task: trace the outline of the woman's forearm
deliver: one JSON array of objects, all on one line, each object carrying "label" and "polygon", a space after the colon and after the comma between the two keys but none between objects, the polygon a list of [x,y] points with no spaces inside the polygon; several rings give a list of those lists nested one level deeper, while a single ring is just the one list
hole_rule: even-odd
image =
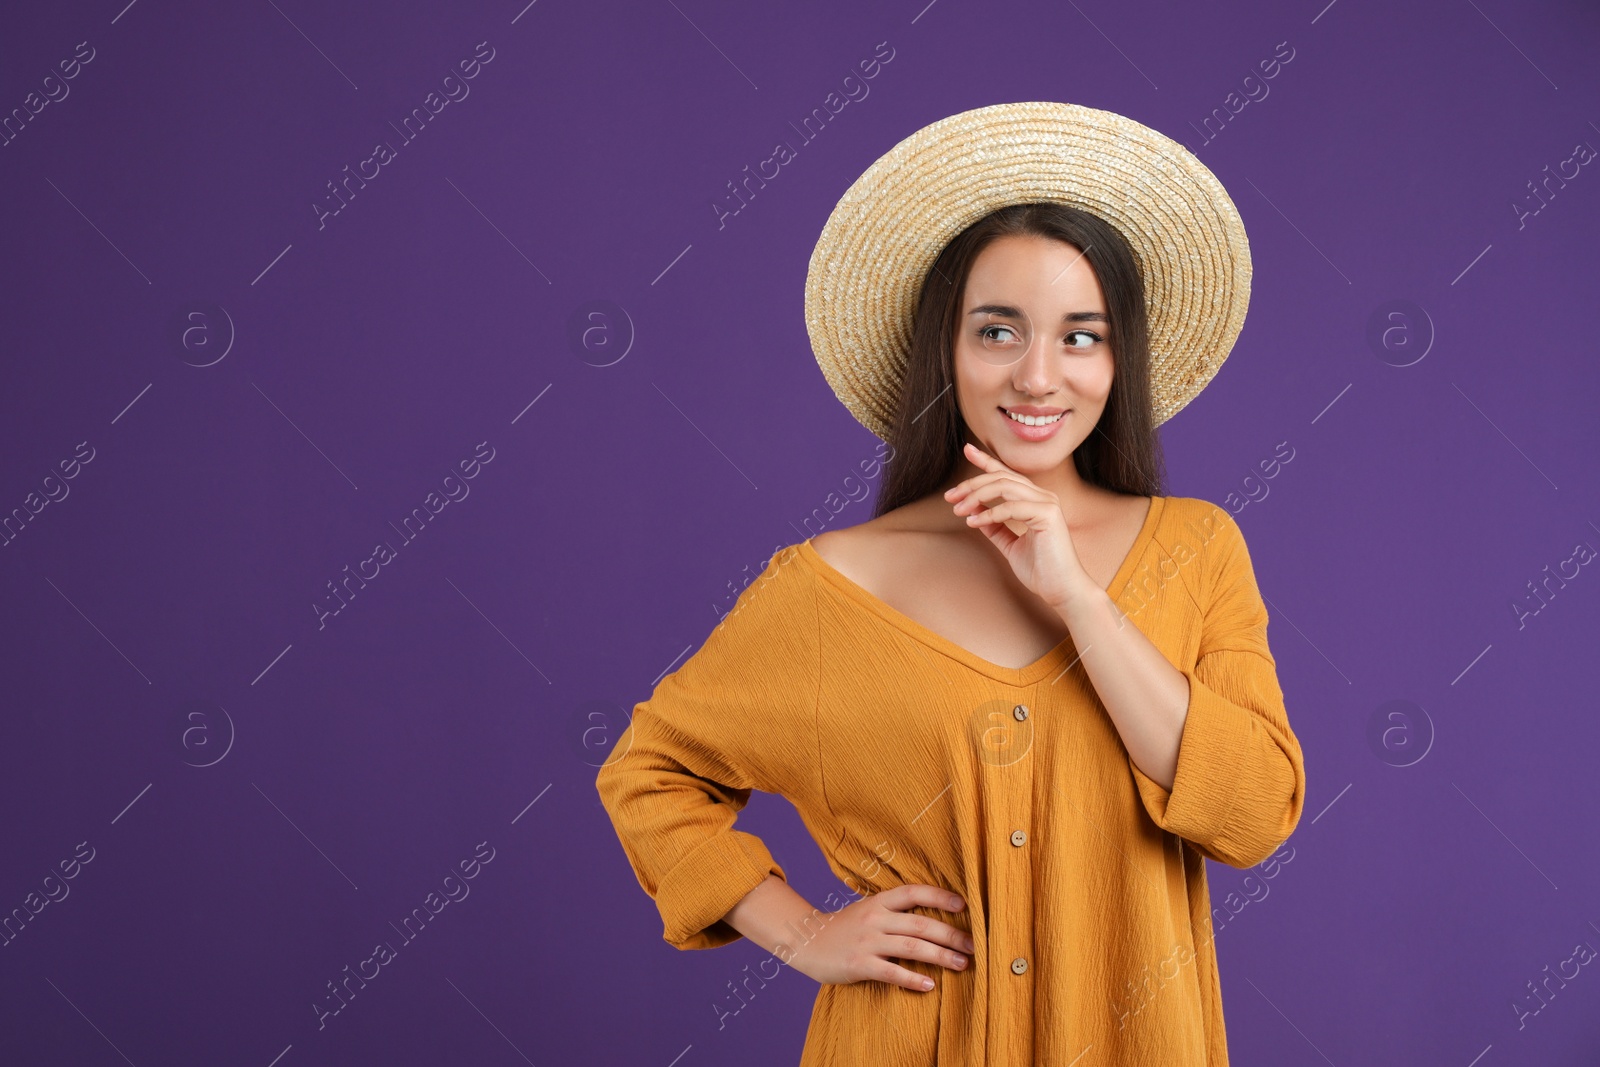
[{"label": "woman's forearm", "polygon": [[739,901],[723,919],[734,929],[778,958],[781,962],[794,966],[804,973],[805,969],[796,962],[796,956],[831,917],[815,908],[783,879],[769,873],[764,881]]},{"label": "woman's forearm", "polygon": [[1164,788],[1173,789],[1177,761],[1190,698],[1188,680],[1136,626],[1129,623],[1105,590],[1091,588],[1059,610],[1080,652],[1081,662],[1135,765]]}]

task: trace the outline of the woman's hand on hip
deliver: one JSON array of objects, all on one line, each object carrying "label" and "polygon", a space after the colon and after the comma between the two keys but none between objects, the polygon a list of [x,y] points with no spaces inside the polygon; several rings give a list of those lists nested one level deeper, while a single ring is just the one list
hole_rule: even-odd
[{"label": "woman's hand on hip", "polygon": [[786,962],[821,984],[844,984],[873,979],[923,993],[933,986],[932,980],[893,961],[917,960],[957,970],[966,968],[975,946],[967,932],[933,918],[905,910],[919,905],[953,913],[965,906],[961,898],[941,887],[915,883],[897,886],[852,903],[829,915],[820,932],[800,946]]}]

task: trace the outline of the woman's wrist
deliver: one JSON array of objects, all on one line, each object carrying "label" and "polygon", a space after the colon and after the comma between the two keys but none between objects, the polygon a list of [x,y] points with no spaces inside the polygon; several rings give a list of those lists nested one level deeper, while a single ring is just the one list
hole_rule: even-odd
[{"label": "woman's wrist", "polygon": [[1097,585],[1087,572],[1080,568],[1079,573],[1067,581],[1066,590],[1060,598],[1048,603],[1070,627],[1088,613],[1103,611],[1112,604],[1109,594]]},{"label": "woman's wrist", "polygon": [[770,874],[732,908],[723,919],[742,935],[771,953],[781,961],[806,974],[802,950],[830,918],[807,901],[782,878]]}]

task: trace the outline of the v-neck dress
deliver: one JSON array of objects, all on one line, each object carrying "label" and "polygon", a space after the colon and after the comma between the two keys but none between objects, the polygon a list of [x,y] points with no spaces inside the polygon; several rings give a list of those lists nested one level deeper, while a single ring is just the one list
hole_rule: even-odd
[{"label": "v-neck dress", "polygon": [[664,940],[681,949],[717,948],[741,937],[722,917],[769,875],[786,876],[763,840],[734,826],[753,789],[782,795],[793,804],[844,889],[813,905],[825,914],[873,893],[911,882],[946,887],[967,902],[960,912],[913,908],[969,932],[977,949],[963,971],[914,960],[894,961],[936,983],[925,993],[877,981],[818,985],[800,1067],[1227,1065],[1228,1056],[1204,858],[1242,869],[1269,861],[1298,824],[1306,791],[1302,752],[1290,727],[1267,636],[1268,616],[1239,527],[1221,507],[1193,497],[1153,497],[1139,536],[1107,589],[1118,607],[1188,680],[1191,692],[1171,791],[1135,766],[1068,638],[1021,669],[990,662],[896,610],[828,564],[808,540],[779,550],[698,650],[641,702],[595,782],[629,863],[661,914]]}]

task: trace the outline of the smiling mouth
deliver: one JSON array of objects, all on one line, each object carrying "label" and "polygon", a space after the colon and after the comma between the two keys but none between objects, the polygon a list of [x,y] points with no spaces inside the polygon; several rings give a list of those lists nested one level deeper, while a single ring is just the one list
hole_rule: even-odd
[{"label": "smiling mouth", "polygon": [[1001,407],[1002,412],[1008,418],[1023,425],[1032,426],[1044,426],[1053,424],[1061,420],[1070,411],[1064,411],[1048,416],[1035,416],[1015,413]]}]

